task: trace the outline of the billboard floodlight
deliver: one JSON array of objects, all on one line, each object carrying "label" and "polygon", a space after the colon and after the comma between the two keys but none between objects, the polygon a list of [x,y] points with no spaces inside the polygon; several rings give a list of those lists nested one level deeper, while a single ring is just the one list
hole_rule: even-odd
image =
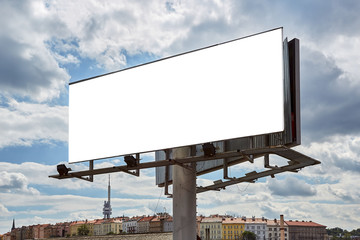
[{"label": "billboard floodlight", "polygon": [[216,153],[216,149],[214,145],[215,144],[210,143],[206,143],[202,145],[203,153],[204,151],[204,156],[209,157],[211,157],[215,155]]},{"label": "billboard floodlight", "polygon": [[137,161],[135,157],[131,155],[128,155],[124,157],[124,160],[128,167],[136,167],[137,165]]},{"label": "billboard floodlight", "polygon": [[68,175],[68,172],[71,171],[71,168],[68,168],[64,165],[66,164],[59,164],[61,165],[57,165],[57,170],[60,176],[63,176]]}]

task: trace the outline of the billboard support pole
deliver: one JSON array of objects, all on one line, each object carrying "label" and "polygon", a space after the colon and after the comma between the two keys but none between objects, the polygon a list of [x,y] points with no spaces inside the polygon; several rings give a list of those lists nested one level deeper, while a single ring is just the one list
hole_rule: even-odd
[{"label": "billboard support pole", "polygon": [[[173,240],[180,240],[184,239],[195,240],[196,238],[196,167],[196,163],[190,163],[190,166],[184,167],[180,165],[173,165],[173,219],[174,227],[173,236]],[[173,154],[174,160],[179,159],[191,156],[190,155],[190,147],[184,147],[180,148],[174,149]]]}]

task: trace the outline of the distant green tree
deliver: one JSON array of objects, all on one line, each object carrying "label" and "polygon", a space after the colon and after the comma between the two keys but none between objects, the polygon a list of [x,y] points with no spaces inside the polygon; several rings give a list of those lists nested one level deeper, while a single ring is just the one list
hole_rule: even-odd
[{"label": "distant green tree", "polygon": [[344,231],[344,230],[338,227],[333,228],[327,229],[328,236],[329,235],[335,236],[339,236],[343,235]]},{"label": "distant green tree", "polygon": [[356,229],[355,231],[355,229],[350,232],[352,236],[360,236],[360,228]]},{"label": "distant green tree", "polygon": [[256,240],[256,235],[252,232],[248,231],[244,231],[241,236],[240,239],[243,240]]},{"label": "distant green tree", "polygon": [[85,224],[84,224],[80,226],[77,230],[78,235],[81,236],[85,236],[89,235],[90,230],[89,229],[87,225]]}]

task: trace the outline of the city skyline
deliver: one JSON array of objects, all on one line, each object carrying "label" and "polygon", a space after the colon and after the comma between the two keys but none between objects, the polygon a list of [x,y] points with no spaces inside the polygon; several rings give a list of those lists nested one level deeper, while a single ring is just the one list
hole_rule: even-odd
[{"label": "city skyline", "polygon": [[[358,13],[360,2],[352,0],[342,2],[334,1],[314,1],[290,2],[279,0],[270,3],[259,1],[166,1],[127,2],[97,1],[35,1],[21,2],[4,0],[0,12],[0,50],[0,208],[0,234],[9,231],[15,218],[17,225],[64,222],[73,220],[102,218],[103,199],[107,196],[107,175],[95,176],[93,183],[75,179],[60,180],[47,178],[56,173],[57,164],[68,164],[68,83],[144,63],[213,44],[283,26],[284,37],[300,39],[301,104],[302,144],[296,150],[320,161],[320,165],[306,168],[297,173],[284,173],[272,178],[259,179],[255,184],[243,183],[229,187],[224,191],[200,193],[197,197],[197,214],[209,215],[214,212],[221,214],[276,217],[282,212],[288,219],[313,220],[329,227],[339,227],[350,230],[360,227],[360,186],[356,184],[360,171],[360,102],[360,72],[358,68],[360,60],[360,20]],[[111,204],[113,216],[151,214],[167,209],[171,213],[172,201],[164,195],[164,189],[155,186],[155,169],[141,170],[140,178],[121,173],[111,174]],[[262,168],[262,160],[230,167],[229,177],[238,177],[247,172]],[[196,184],[203,186],[222,178],[222,171],[199,176]],[[106,160],[95,161],[95,168],[124,164],[120,157]],[[87,162],[69,165],[75,171],[88,169]],[[142,161],[154,160],[154,153],[142,155]],[[146,114],[138,116],[146,121]]]}]

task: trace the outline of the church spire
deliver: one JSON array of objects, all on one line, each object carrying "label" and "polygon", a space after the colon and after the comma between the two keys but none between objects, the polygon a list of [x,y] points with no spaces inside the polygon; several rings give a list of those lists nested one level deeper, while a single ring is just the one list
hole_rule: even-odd
[{"label": "church spire", "polygon": [[15,228],[15,219],[13,219],[13,222],[11,230],[14,230]]}]

